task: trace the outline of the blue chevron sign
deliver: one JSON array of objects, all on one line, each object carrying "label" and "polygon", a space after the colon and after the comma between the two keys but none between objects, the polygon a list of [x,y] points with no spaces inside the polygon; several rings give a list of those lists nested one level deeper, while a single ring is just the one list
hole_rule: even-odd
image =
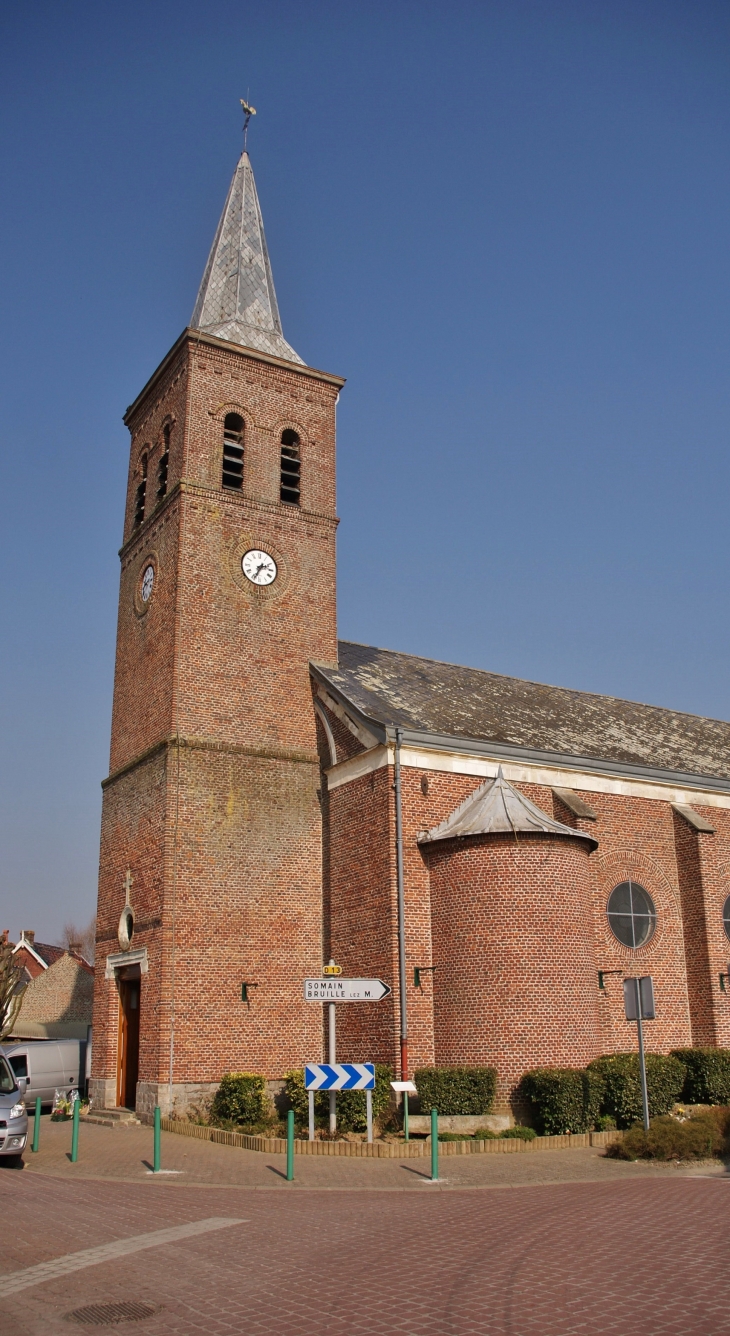
[{"label": "blue chevron sign", "polygon": [[324,1064],[306,1063],[305,1068],[305,1089],[310,1090],[373,1090],[375,1086],[375,1068],[373,1063],[346,1063]]}]

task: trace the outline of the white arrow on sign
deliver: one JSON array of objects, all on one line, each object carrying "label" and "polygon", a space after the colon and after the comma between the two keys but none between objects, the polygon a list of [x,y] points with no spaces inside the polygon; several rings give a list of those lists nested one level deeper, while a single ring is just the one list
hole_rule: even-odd
[{"label": "white arrow on sign", "polygon": [[391,988],[380,979],[352,979],[340,978],[305,979],[304,983],[304,1000],[319,1002],[339,1002],[376,1001],[387,997],[391,992]]}]

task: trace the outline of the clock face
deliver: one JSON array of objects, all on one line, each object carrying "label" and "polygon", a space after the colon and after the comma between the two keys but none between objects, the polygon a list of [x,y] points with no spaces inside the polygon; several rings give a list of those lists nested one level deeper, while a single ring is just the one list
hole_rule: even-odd
[{"label": "clock face", "polygon": [[151,564],[146,567],[143,575],[140,593],[143,602],[147,603],[151,596],[153,588],[155,572],[154,568]]},{"label": "clock face", "polygon": [[260,586],[271,585],[277,576],[277,565],[273,558],[263,550],[253,549],[246,552],[241,559],[241,567],[246,578],[254,584]]}]

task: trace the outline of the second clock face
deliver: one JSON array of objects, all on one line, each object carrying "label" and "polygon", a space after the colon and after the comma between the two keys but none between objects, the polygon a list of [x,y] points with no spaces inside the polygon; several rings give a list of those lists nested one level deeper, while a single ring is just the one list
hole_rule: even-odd
[{"label": "second clock face", "polygon": [[243,573],[249,581],[258,586],[264,586],[272,584],[277,575],[277,564],[269,554],[259,549],[251,549],[244,554],[241,560],[241,565]]},{"label": "second clock face", "polygon": [[152,593],[154,582],[154,568],[151,564],[146,567],[143,575],[141,587],[141,595],[142,601],[146,604],[149,600]]}]

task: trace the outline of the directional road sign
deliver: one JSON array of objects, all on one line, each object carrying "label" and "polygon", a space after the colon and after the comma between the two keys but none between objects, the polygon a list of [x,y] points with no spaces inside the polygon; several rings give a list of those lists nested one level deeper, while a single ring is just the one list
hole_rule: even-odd
[{"label": "directional road sign", "polygon": [[305,1068],[305,1089],[310,1090],[326,1090],[330,1091],[343,1090],[371,1090],[375,1088],[375,1068],[373,1063],[346,1063],[324,1064],[306,1063]]},{"label": "directional road sign", "polygon": [[304,984],[304,1000],[320,1002],[343,1002],[376,1001],[387,997],[391,992],[390,987],[380,979],[322,978],[318,979],[305,979]]}]

